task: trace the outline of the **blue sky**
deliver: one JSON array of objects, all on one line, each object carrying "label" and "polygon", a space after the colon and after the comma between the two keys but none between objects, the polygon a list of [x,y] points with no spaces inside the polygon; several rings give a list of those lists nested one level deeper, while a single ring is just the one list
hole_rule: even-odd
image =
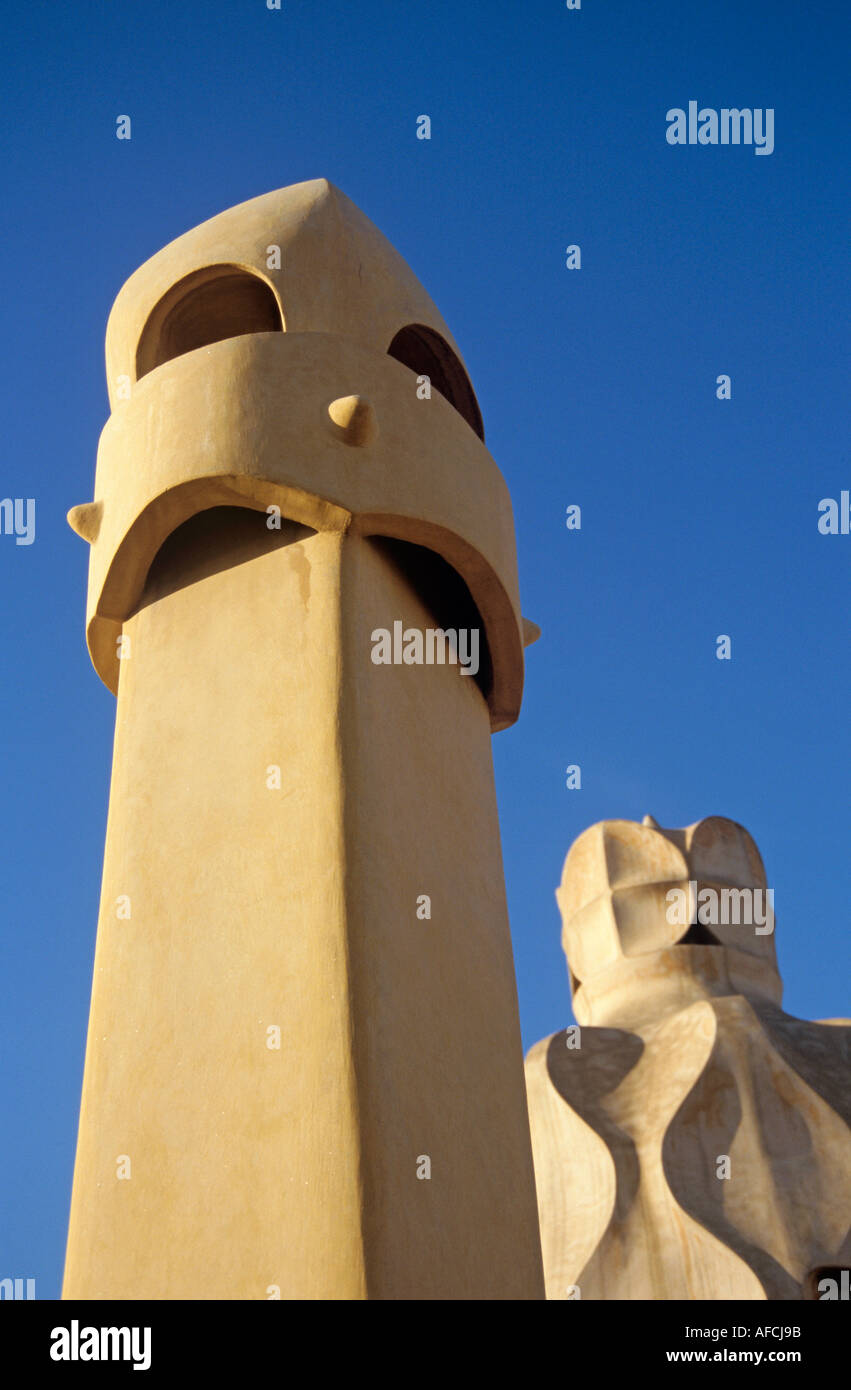
[{"label": "blue sky", "polygon": [[[525,1047],[571,1020],[554,892],[569,843],[595,820],[652,814],[665,826],[722,813],[746,824],[760,846],[774,890],[786,1009],[806,1017],[849,1015],[849,537],[819,535],[817,502],[851,487],[846,440],[848,264],[847,5],[836,0],[812,8],[789,0],[611,2],[433,0],[429,5],[285,1],[277,13],[260,0],[129,0],[66,6],[5,5],[2,85],[3,496],[36,498],[36,542],[26,547],[0,535],[4,883],[0,1188],[0,1276],[36,1276],[39,1297],[56,1297],[60,1286],[81,1081],[110,770],[114,701],[92,671],[83,639],[87,549],[65,524],[66,509],[91,497],[97,439],[107,414],[102,338],[111,302],[130,272],[168,241],[222,209],[274,188],[323,175],[343,189],[397,246],[438,304],[464,354],[484,416],[488,445],[512,489],[524,610],[545,634],[531,651],[521,722],[493,742]],[[668,146],[665,113],[694,99],[702,105],[775,109],[775,149]],[[582,532],[566,531],[565,507],[582,505]],[[115,140],[117,115],[132,115],[132,141]],[[715,659],[717,634],[731,634],[732,661]],[[567,764],[582,765],[582,790],[565,789]],[[582,270],[566,270],[564,248],[581,244]],[[732,400],[715,399],[718,374],[732,376]],[[432,116],[432,140],[414,138],[419,114]]]}]

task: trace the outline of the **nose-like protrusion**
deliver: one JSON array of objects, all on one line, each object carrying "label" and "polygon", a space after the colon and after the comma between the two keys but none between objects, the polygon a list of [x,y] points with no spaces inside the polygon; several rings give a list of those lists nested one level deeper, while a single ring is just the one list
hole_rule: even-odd
[{"label": "nose-like protrusion", "polygon": [[363,447],[373,442],[377,436],[378,426],[376,412],[368,400],[358,394],[335,399],[328,407],[328,414],[335,436],[350,446]]}]

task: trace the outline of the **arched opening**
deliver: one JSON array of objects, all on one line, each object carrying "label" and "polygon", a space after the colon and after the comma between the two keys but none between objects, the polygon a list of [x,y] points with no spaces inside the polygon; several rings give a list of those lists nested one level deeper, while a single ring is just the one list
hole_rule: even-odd
[{"label": "arched opening", "polygon": [[[487,702],[493,688],[493,664],[483,620],[467,584],[457,571],[440,555],[424,546],[383,535],[372,535],[370,543],[392,563],[433,617],[436,629],[456,633],[463,629],[469,635],[474,629],[477,634],[478,668],[472,677]],[[438,658],[439,665],[445,663]]]},{"label": "arched opening", "polygon": [[247,563],[270,552],[306,539],[316,533],[311,528],[282,517],[280,527],[269,529],[267,511],[231,505],[218,505],[198,512],[180,525],[166,537],[150,565],[142,595],[134,612],[168,595],[228,569]]},{"label": "arched opening", "polygon": [[257,275],[233,266],[217,265],[193,272],[173,286],[154,308],[145,325],[137,348],[136,371],[138,380],[158,366],[195,349],[222,340],[248,334],[283,331],[282,314],[275,295],[267,283]]},{"label": "arched opening", "polygon": [[428,376],[432,386],[451,403],[484,442],[483,420],[475,395],[464,368],[452,350],[439,334],[424,325],[414,324],[402,329],[394,336],[387,353],[417,374]]}]

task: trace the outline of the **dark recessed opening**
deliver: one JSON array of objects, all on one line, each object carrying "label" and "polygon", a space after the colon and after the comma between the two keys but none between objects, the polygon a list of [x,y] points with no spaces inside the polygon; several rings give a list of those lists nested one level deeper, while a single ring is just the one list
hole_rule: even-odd
[{"label": "dark recessed opening", "polygon": [[[848,1298],[851,1291],[851,1273],[848,1266],[821,1266],[811,1270],[804,1283],[804,1293],[806,1298],[822,1301],[837,1301]],[[818,1285],[830,1280],[820,1289]]]},{"label": "dark recessed opening", "polygon": [[479,670],[473,678],[487,701],[493,686],[493,669],[485,627],[478,609],[466,583],[454,568],[437,553],[425,547],[386,536],[371,536],[371,543],[392,561],[432,616],[437,629],[479,629]]},{"label": "dark recessed opening", "polygon": [[149,568],[139,608],[219,572],[250,561],[269,552],[297,542],[316,533],[310,528],[282,517],[280,528],[269,528],[267,511],[225,505],[205,509],[181,524],[163,541]]},{"label": "dark recessed opening", "polygon": [[466,372],[454,352],[438,333],[423,325],[414,324],[404,328],[396,334],[388,349],[388,354],[406,366],[418,376],[427,375],[432,387],[447,399],[468,423],[480,439],[484,440],[483,424],[480,410]]},{"label": "dark recessed opening", "polygon": [[161,299],[151,314],[142,333],[137,351],[137,379],[164,363],[203,346],[237,336],[283,330],[282,316],[276,298],[269,286],[256,275],[232,267],[218,266],[195,272],[178,283]]},{"label": "dark recessed opening", "polygon": [[695,921],[690,927],[689,931],[675,944],[682,945],[706,945],[717,946],[721,944],[718,938],[703,924]]}]

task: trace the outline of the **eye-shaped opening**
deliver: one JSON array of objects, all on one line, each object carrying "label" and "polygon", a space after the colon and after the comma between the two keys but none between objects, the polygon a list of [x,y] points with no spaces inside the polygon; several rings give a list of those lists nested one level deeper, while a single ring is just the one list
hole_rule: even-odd
[{"label": "eye-shaped opening", "polygon": [[281,310],[274,293],[266,282],[256,274],[234,266],[218,265],[193,272],[173,286],[154,308],[145,325],[137,348],[136,371],[138,380],[158,366],[197,348],[226,339],[247,334],[283,331],[284,327]]},{"label": "eye-shaped opening", "polygon": [[424,325],[414,324],[402,329],[394,336],[387,353],[420,376],[427,376],[432,386],[451,403],[484,442],[483,420],[475,395],[464,368],[453,351],[438,333]]}]

